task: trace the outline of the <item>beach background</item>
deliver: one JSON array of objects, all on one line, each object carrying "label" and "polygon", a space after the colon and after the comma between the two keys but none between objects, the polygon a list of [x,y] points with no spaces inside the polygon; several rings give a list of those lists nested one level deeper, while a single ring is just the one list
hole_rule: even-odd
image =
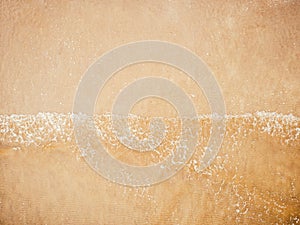
[{"label": "beach background", "polygon": [[[151,1],[0,1],[0,112],[1,116],[0,169],[0,224],[277,224],[300,224],[300,189],[299,142],[300,90],[299,37],[300,1],[243,1],[231,0],[226,1]],[[227,133],[217,160],[205,173],[197,173],[197,152],[188,165],[171,179],[158,185],[144,188],[125,187],[110,182],[97,174],[86,164],[72,140],[59,140],[50,144],[42,141],[52,134],[40,132],[42,140],[39,145],[22,145],[15,139],[10,139],[8,134],[15,133],[19,135],[22,125],[25,133],[35,133],[37,125],[30,127],[29,123],[14,123],[11,115],[33,115],[48,112],[56,115],[57,121],[72,111],[76,91],[80,80],[87,68],[104,53],[120,45],[140,40],[163,40],[186,47],[201,57],[213,72],[222,90],[228,115],[237,115],[228,119]],[[155,63],[144,63],[131,66],[117,73],[99,94],[95,113],[101,115],[111,111],[111,106],[120,89],[140,77],[153,76],[168,78],[182,88],[191,98],[199,115],[210,114],[208,102],[195,83],[182,72],[169,66]],[[169,104],[159,99],[151,98],[138,103],[131,112],[142,117],[137,122],[145,121],[145,117],[158,116],[166,118],[176,117],[176,110]],[[122,147],[113,152],[123,160],[137,161],[129,150]],[[199,145],[204,146],[210,135],[206,131]],[[259,125],[253,126],[254,117],[260,121]],[[249,120],[240,117],[248,113]],[[14,133],[4,130],[14,128]],[[46,126],[41,119],[40,127]],[[272,128],[280,127],[272,133]]]}]

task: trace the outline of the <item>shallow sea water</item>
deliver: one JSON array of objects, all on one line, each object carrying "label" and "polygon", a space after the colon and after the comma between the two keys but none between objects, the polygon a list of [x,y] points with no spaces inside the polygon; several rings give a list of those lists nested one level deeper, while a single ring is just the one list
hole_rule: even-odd
[{"label": "shallow sea water", "polygon": [[[211,223],[218,224],[224,223],[299,224],[300,192],[298,177],[300,170],[299,162],[300,132],[300,119],[291,114],[287,115],[270,112],[257,112],[239,115],[226,115],[226,131],[222,146],[217,156],[210,166],[203,171],[199,169],[201,160],[209,139],[211,123],[210,115],[202,115],[193,121],[200,124],[200,129],[195,153],[191,159],[181,171],[169,180],[153,186],[136,188],[111,183],[93,171],[84,160],[84,152],[79,150],[75,143],[74,131],[71,114],[49,113],[39,113],[35,115],[0,115],[1,166],[1,188],[2,196],[1,201],[2,213],[10,213],[4,204],[11,199],[21,201],[23,205],[35,199],[29,187],[38,182],[45,186],[43,190],[37,189],[37,200],[46,211],[53,199],[46,199],[38,195],[44,191],[53,193],[48,193],[60,204],[52,211],[45,213],[51,216],[69,208],[86,212],[89,207],[101,208],[118,202],[114,208],[128,214],[123,216],[123,221],[128,221],[128,215],[133,215],[134,219],[144,224],[153,224],[156,220],[176,224],[176,220],[182,223],[196,222],[205,219],[205,224]],[[113,132],[112,125],[112,118],[110,114],[94,115],[94,120],[99,132],[99,140],[112,155],[119,160],[132,165],[146,165],[160,162],[174,150],[180,136],[180,120],[176,118],[162,118],[166,128],[165,136],[162,142],[154,151],[146,152],[134,151],[120,143]],[[128,119],[130,130],[140,141],[149,136],[150,117],[145,117],[130,115]],[[128,209],[123,209],[122,204],[137,204],[137,208],[148,214],[144,217],[139,216]],[[104,209],[96,217],[111,223],[116,223],[114,219],[107,215],[110,209]],[[95,215],[78,214],[73,219],[80,221],[85,219],[92,223],[96,221]],[[69,205],[62,204],[67,199],[61,199],[57,196],[69,199],[66,192],[76,193],[79,189],[82,193],[69,201]],[[15,189],[21,188],[18,196],[11,194],[9,183],[18,181],[20,179]],[[22,209],[23,217],[38,214],[32,209]],[[66,171],[60,175],[51,174],[62,166]],[[104,201],[99,200],[91,203],[94,193],[96,198],[107,195]],[[67,222],[72,213],[67,213],[59,219]],[[23,163],[21,175],[14,174],[20,169],[18,163]],[[39,166],[40,173],[31,171],[34,166]],[[83,185],[82,176],[91,184]],[[62,185],[68,185],[68,178],[72,186],[67,189]],[[29,177],[37,179],[33,182],[29,182]],[[38,218],[30,218],[32,222],[37,222]],[[56,183],[60,188],[50,188]],[[186,211],[182,207],[193,208]],[[67,180],[60,176],[68,176]],[[75,207],[76,202],[81,204]],[[102,188],[98,186],[100,181]],[[173,189],[169,193],[165,191]],[[47,173],[49,177],[44,177]]]}]

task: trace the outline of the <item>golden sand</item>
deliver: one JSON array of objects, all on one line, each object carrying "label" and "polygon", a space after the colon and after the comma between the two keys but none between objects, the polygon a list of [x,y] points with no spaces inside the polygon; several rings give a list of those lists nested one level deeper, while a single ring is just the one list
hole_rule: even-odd
[{"label": "golden sand", "polygon": [[[38,1],[0,1],[0,12],[0,128],[0,224],[117,224],[221,224],[300,224],[299,143],[300,89],[299,38],[300,2],[296,0],[223,0],[201,0],[179,1],[174,0],[144,1],[131,0],[117,1],[95,1],[42,0]],[[133,188],[114,184],[100,176],[88,166],[74,142],[72,123],[70,116],[78,83],[88,67],[106,52],[121,45],[142,40],[160,40],[170,42],[186,47],[203,59],[212,71],[222,90],[226,106],[226,112],[233,115],[227,117],[226,135],[217,157],[206,171],[199,171],[202,153],[209,136],[209,119],[200,117],[201,130],[195,154],[183,169],[173,177],[165,182],[145,188]],[[111,111],[111,104],[121,89],[137,79],[146,76],[164,77],[182,87],[192,100],[199,114],[210,113],[205,97],[197,85],[183,73],[166,65],[140,64],[118,71],[100,93],[95,111],[100,114]],[[101,115],[97,121],[103,136],[98,136],[113,156],[122,161],[138,165],[149,164],[164,160],[170,152],[178,135],[178,120],[164,120],[170,127],[164,143],[154,152],[137,152],[123,146],[111,135],[109,115]],[[144,100],[131,113],[150,116],[152,111],[159,116],[169,117],[176,116],[175,109],[172,114],[161,102]],[[141,138],[148,136],[149,119],[132,119],[132,131]],[[244,114],[263,110],[276,113],[263,112]]]}]

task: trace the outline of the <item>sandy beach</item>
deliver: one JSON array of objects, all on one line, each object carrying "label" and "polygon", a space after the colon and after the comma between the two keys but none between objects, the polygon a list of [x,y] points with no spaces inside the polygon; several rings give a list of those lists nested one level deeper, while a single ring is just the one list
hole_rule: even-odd
[{"label": "sandy beach", "polygon": [[[299,39],[300,3],[296,1],[207,1],[2,1],[0,5],[0,105],[0,224],[300,224],[300,183],[298,178],[300,173],[300,115],[299,104],[300,88]],[[198,55],[210,68],[222,91],[226,107],[226,132],[221,148],[212,164],[205,171],[199,171],[199,165],[209,139],[210,119],[204,116],[210,113],[209,103],[195,82],[182,71],[167,65],[156,63],[143,63],[130,66],[116,73],[99,93],[95,107],[97,126],[103,136],[99,137],[102,143],[115,158],[128,164],[141,165],[160,162],[173,151],[180,129],[177,112],[172,105],[158,98],[150,98],[139,102],[132,108],[132,129],[136,130],[141,140],[149,135],[149,119],[160,116],[168,126],[165,139],[155,152],[144,153],[133,151],[120,143],[111,131],[110,114],[114,100],[124,87],[142,77],[148,76],[165,78],[180,86],[191,99],[196,109],[201,130],[195,152],[190,160],[176,175],[165,181],[149,187],[132,187],[115,184],[96,173],[86,162],[75,141],[71,115],[77,87],[86,70],[103,54],[121,45],[142,40],[161,40],[183,46]]]}]

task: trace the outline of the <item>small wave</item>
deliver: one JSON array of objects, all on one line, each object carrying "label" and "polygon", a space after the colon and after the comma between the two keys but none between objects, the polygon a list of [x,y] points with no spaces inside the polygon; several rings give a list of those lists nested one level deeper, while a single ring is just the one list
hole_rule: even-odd
[{"label": "small wave", "polygon": [[[15,114],[9,115],[0,115],[0,143],[2,146],[21,147],[37,146],[39,147],[50,146],[59,143],[68,143],[75,144],[74,129],[72,117],[81,116],[70,113],[65,114],[60,113],[41,112],[34,115],[19,115]],[[226,127],[226,135],[232,135],[233,130],[244,134],[255,131],[281,138],[282,144],[292,144],[299,141],[300,133],[299,118],[291,114],[286,115],[274,112],[267,112],[262,111],[258,112],[237,115],[225,115]],[[97,130],[99,130],[99,136],[103,139],[114,139],[111,132],[112,128],[112,115],[107,113],[106,114],[96,115],[93,116]],[[135,127],[132,132],[141,137],[147,135],[147,127],[152,118],[139,116],[131,114],[127,116],[130,127]],[[208,135],[204,131],[210,128],[210,123],[211,115],[200,115],[194,119],[196,122],[201,123],[202,135]],[[167,132],[174,130],[180,130],[180,122],[179,118],[161,118],[167,125]]]}]

